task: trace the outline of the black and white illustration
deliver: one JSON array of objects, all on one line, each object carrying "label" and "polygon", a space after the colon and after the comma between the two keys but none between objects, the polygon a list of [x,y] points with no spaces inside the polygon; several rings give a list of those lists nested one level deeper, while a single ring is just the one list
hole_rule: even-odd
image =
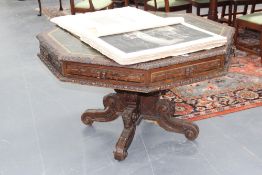
[{"label": "black and white illustration", "polygon": [[109,44],[124,52],[128,53],[140,51],[148,49],[152,49],[167,46],[183,43],[209,37],[212,37],[212,35],[189,27],[181,24],[176,24],[176,25],[161,27],[132,32],[125,33],[107,36],[100,37],[100,39]]}]

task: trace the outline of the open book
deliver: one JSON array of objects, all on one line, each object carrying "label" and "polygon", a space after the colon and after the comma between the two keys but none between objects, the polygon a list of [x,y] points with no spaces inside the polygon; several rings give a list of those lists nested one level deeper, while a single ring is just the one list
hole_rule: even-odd
[{"label": "open book", "polygon": [[62,28],[79,37],[84,42],[96,49],[103,54],[120,64],[125,65],[132,64],[159,59],[167,57],[180,55],[221,46],[226,43],[226,38],[194,26],[184,22],[184,19],[180,17],[163,18],[135,8],[127,7],[101,11],[76,15],[68,15],[51,19],[51,21],[55,23]]}]

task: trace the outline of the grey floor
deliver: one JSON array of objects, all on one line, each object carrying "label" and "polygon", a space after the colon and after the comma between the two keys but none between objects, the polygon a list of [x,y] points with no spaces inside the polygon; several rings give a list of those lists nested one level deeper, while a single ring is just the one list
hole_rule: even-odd
[{"label": "grey floor", "polygon": [[[262,107],[196,122],[199,126],[201,131],[198,139],[193,142],[187,141],[182,135],[165,132],[160,128],[148,122],[143,122],[139,127],[129,151],[129,156],[125,161],[119,162],[113,159],[112,152],[122,128],[122,123],[120,119],[110,123],[95,123],[93,127],[86,127],[80,121],[80,115],[87,108],[95,108],[102,107],[102,97],[113,90],[59,82],[37,58],[38,49],[38,42],[35,37],[40,32],[53,27],[45,17],[37,17],[35,9],[37,5],[36,0],[19,1],[15,0],[0,0],[0,120],[0,175],[91,175],[104,174],[125,175],[129,174],[146,175],[262,175]],[[56,0],[43,0],[43,6],[57,4]]]}]

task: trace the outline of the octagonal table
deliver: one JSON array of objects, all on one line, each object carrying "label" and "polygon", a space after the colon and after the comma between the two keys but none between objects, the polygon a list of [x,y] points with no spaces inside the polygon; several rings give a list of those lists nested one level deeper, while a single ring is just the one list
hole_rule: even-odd
[{"label": "octagonal table", "polygon": [[199,17],[189,14],[183,14],[161,13],[162,16],[180,16],[184,17],[186,22],[220,35],[226,36],[228,41],[225,46],[181,56],[170,57],[148,62],[130,65],[120,65],[83,43],[77,38],[60,28],[56,28],[46,32],[41,33],[37,37],[40,43],[40,50],[39,57],[55,76],[62,81],[115,89],[115,93],[112,93],[104,97],[103,101],[105,108],[100,110],[88,110],[84,112],[81,118],[84,124],[91,125],[95,122],[108,122],[113,120],[120,116],[123,118],[124,128],[118,141],[114,153],[115,159],[122,160],[126,158],[128,148],[131,143],[135,133],[136,127],[142,119],[152,120],[158,123],[158,125],[168,131],[180,133],[185,135],[190,140],[196,139],[199,133],[199,128],[191,122],[173,117],[175,109],[175,102],[160,98],[165,92],[174,87],[188,84],[224,75],[227,71],[228,66],[230,59],[230,55],[232,40],[234,29],[230,27]]}]

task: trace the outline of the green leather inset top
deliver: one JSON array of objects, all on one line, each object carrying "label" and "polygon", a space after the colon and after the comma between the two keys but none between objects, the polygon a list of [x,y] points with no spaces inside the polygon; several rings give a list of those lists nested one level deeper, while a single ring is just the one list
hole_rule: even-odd
[{"label": "green leather inset top", "polygon": [[262,25],[262,13],[254,13],[252,14],[244,15],[240,17],[239,18],[239,19],[253,23],[260,25]]},{"label": "green leather inset top", "polygon": [[[169,0],[169,5],[170,7],[179,6],[183,5],[190,4],[190,2],[186,0]],[[164,8],[165,6],[165,1],[163,0],[156,0],[157,6],[157,8]],[[151,0],[146,3],[150,6],[154,6],[153,7],[155,6],[154,1],[155,0]]]},{"label": "green leather inset top", "polygon": [[[94,6],[95,10],[99,10],[104,8],[108,6],[112,3],[112,0],[92,0],[92,2]],[[89,9],[90,7],[89,1],[88,0],[84,0],[80,2],[75,5],[76,9],[77,8]]]}]

